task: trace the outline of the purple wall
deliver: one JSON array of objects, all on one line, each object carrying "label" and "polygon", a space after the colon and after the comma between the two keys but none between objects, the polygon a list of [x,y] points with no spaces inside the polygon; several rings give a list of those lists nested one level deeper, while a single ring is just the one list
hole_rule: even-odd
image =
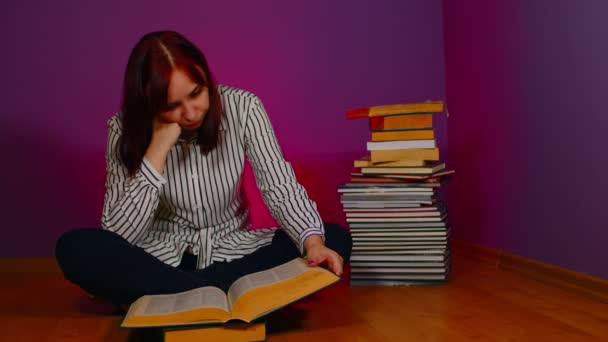
[{"label": "purple wall", "polygon": [[[106,121],[118,108],[124,68],[129,51],[140,36],[149,31],[169,28],[182,32],[200,46],[206,54],[218,81],[251,90],[261,97],[269,113],[286,156],[295,166],[298,177],[318,204],[324,220],[345,223],[335,188],[348,177],[353,159],[364,154],[368,134],[365,120],[346,121],[344,110],[363,106],[444,98],[443,43],[441,0],[421,0],[372,2],[352,1],[347,5],[324,1],[290,2],[276,0],[260,2],[182,1],[169,2],[155,1],[126,2],[22,1],[3,5],[0,27],[4,33],[1,58],[3,67],[0,149],[4,162],[1,175],[3,194],[3,237],[0,241],[0,257],[51,255],[56,237],[71,227],[98,226],[104,194]],[[446,146],[444,122],[439,125],[440,147]]]},{"label": "purple wall", "polygon": [[607,24],[603,16],[608,10],[606,1],[567,1],[497,2],[444,0],[444,15],[446,66],[446,89],[449,111],[449,153],[451,163],[459,172],[450,184],[450,210],[455,237],[505,250],[509,252],[608,279],[607,252],[608,236],[603,198],[607,192],[608,159],[600,146],[606,146],[607,118],[599,95],[605,92],[608,67]]}]

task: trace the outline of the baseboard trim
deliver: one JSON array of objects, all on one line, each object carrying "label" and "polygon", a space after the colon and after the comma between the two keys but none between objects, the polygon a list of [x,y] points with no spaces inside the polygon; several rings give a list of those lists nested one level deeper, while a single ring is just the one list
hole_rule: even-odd
[{"label": "baseboard trim", "polygon": [[451,246],[455,255],[461,255],[493,266],[500,269],[517,273],[538,281],[573,292],[577,293],[608,304],[608,280],[601,278],[578,272],[554,265],[523,257],[508,253],[504,251],[459,240],[453,240]]},{"label": "baseboard trim", "polygon": [[36,273],[40,274],[57,273],[61,273],[61,269],[57,263],[55,257],[29,257],[25,258],[0,258],[0,274],[5,275],[28,274]]}]

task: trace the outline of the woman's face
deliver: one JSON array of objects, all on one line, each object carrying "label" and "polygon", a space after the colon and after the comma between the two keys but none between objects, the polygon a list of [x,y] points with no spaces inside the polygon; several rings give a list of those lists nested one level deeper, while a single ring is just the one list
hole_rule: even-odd
[{"label": "woman's face", "polygon": [[177,123],[185,130],[195,130],[201,125],[209,108],[209,97],[208,88],[192,81],[185,72],[179,69],[174,69],[171,76],[168,89],[167,100],[167,105],[164,111],[159,114],[161,120],[168,123]]}]

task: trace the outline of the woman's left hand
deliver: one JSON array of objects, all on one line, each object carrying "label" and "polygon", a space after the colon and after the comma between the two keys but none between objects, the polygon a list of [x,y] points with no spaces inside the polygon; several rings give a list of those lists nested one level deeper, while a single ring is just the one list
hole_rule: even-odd
[{"label": "woman's left hand", "polygon": [[325,246],[321,236],[311,236],[306,239],[304,244],[306,252],[306,256],[309,266],[326,265],[332,272],[341,277],[343,270],[343,258],[336,252]]}]

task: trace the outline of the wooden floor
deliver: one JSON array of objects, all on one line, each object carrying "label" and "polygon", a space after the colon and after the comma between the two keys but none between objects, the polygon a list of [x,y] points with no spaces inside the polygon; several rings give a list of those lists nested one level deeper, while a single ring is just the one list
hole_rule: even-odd
[{"label": "wooden floor", "polygon": [[[350,287],[345,283],[341,283],[271,315],[268,324],[268,341],[468,341],[608,341],[608,305],[504,271],[498,270],[486,264],[460,257],[455,259],[449,285],[400,287]],[[113,305],[91,299],[81,290],[67,282],[59,274],[0,274],[0,341],[160,341],[158,330],[129,330],[118,328],[122,317]]]}]

